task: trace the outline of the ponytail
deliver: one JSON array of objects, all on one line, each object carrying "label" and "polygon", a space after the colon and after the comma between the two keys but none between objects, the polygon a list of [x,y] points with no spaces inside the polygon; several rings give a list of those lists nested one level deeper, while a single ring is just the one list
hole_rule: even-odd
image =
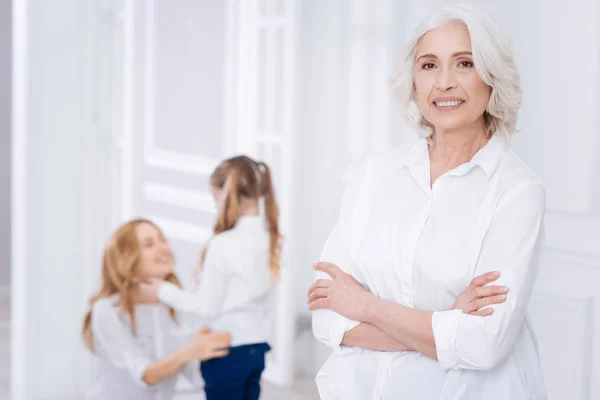
[{"label": "ponytail", "polygon": [[264,198],[265,211],[265,215],[270,238],[269,247],[270,254],[269,261],[270,268],[273,278],[278,277],[280,269],[280,263],[282,243],[282,237],[279,230],[279,208],[275,196],[270,169],[267,164],[263,162],[257,163],[261,174],[261,194]]},{"label": "ponytail", "polygon": [[[223,202],[223,207],[220,208],[218,217],[213,229],[214,236],[218,234],[233,228],[237,221],[241,215],[241,209],[240,205],[241,195],[240,186],[241,172],[236,168],[232,168],[227,175],[223,188],[225,192],[225,196]],[[203,265],[206,258],[209,243],[202,249],[200,265]]]},{"label": "ponytail", "polygon": [[[224,191],[223,203],[219,210],[219,214],[213,230],[214,236],[233,228],[242,214],[241,203],[242,196],[253,199],[264,198],[266,224],[269,234],[269,266],[273,278],[278,278],[280,267],[280,258],[282,243],[282,237],[279,230],[279,208],[276,201],[271,172],[267,164],[263,162],[257,162],[246,156],[239,156],[224,161],[216,169],[211,176],[211,185]],[[210,240],[202,251],[200,265],[204,264]]]}]

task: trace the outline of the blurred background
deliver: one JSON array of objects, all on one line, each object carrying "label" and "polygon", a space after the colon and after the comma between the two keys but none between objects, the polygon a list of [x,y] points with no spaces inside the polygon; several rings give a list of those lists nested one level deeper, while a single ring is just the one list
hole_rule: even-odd
[{"label": "blurred background", "polygon": [[[209,236],[216,215],[207,177],[221,159],[241,152],[265,161],[274,169],[286,243],[284,272],[279,290],[275,341],[267,372],[265,398],[317,399],[312,378],[330,352],[312,338],[304,296],[313,278],[313,265],[336,218],[344,186],[343,172],[374,152],[382,151],[412,139],[391,94],[389,85],[399,48],[415,23],[447,0],[12,0],[0,0],[0,399],[81,399],[86,386],[90,357],[78,335],[89,296],[99,283],[101,251],[108,235],[123,221],[138,215],[150,218],[166,231],[177,256],[177,271],[185,286],[191,288],[201,246]],[[600,399],[600,242],[600,162],[598,102],[600,95],[600,7],[596,0],[504,1],[471,1],[487,10],[512,35],[525,95],[514,151],[541,176],[547,190],[547,243],[540,275],[530,310],[536,328],[550,400]],[[182,386],[180,398],[200,398]]]}]

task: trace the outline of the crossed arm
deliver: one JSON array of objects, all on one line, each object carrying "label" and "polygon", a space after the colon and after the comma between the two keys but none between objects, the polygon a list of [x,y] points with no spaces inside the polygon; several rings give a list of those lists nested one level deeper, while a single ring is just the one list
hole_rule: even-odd
[{"label": "crossed arm", "polygon": [[[341,257],[336,265],[320,263],[316,269],[322,272],[321,277],[310,290],[310,310],[317,310],[313,316],[313,330],[316,337],[339,352],[353,351],[348,345],[380,350],[394,351],[398,349],[415,350],[439,361],[443,367],[486,370],[493,368],[503,360],[513,346],[525,315],[539,266],[538,258],[543,237],[544,192],[540,185],[527,183],[515,188],[500,202],[482,245],[476,271],[481,274],[497,270],[501,274],[497,283],[510,288],[511,294],[502,302],[493,304],[493,315],[484,316],[469,313],[461,307],[455,310],[433,312],[414,309],[378,298],[358,284],[354,278],[337,267],[350,264]],[[329,247],[342,246],[336,243],[326,247],[326,255]],[[333,254],[344,254],[339,248]]]},{"label": "crossed arm", "polygon": [[[495,304],[499,304],[505,301],[508,288],[501,286],[484,286],[499,278],[499,272],[489,272],[473,279],[467,289],[459,295],[452,309],[456,309],[472,315],[482,317],[492,315],[493,308],[483,308]],[[345,332],[340,344],[344,346],[364,348],[379,351],[412,351],[416,348],[408,345],[388,334],[371,322],[360,322],[353,328]],[[315,310],[329,307],[328,296],[328,290],[331,286],[328,279],[319,280],[309,289],[308,296],[309,310]],[[355,292],[361,300],[363,288],[358,285],[352,276],[346,274],[333,264],[327,263],[319,263],[315,265],[315,269],[341,280],[341,284],[352,286],[356,284]],[[360,314],[368,312],[370,298],[366,303],[358,307]],[[427,315],[431,315],[431,312],[423,312]],[[374,304],[370,307],[379,307]],[[366,316],[360,318],[366,320]]]}]

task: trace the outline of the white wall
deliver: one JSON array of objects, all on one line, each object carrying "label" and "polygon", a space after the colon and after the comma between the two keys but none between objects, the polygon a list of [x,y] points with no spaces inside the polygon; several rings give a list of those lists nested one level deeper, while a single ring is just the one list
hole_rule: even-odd
[{"label": "white wall", "polygon": [[11,42],[11,1],[0,2],[0,288],[9,286],[11,278],[10,267],[11,242],[10,237],[10,178],[11,170],[10,166],[11,160],[10,154],[11,148],[11,65],[12,61]]},{"label": "white wall", "polygon": [[102,36],[102,28],[117,23],[117,13],[103,5],[75,0],[60,0],[51,2],[15,2],[15,49],[14,142],[13,165],[15,174],[13,198],[14,229],[12,277],[12,345],[11,356],[12,396],[16,399],[80,399],[86,382],[88,358],[80,337],[82,319],[87,306],[87,300],[99,277],[101,249],[114,220],[108,205],[113,194],[115,177],[111,169],[117,157],[111,146],[113,134],[119,135],[111,114],[114,102],[111,86],[111,36]]}]

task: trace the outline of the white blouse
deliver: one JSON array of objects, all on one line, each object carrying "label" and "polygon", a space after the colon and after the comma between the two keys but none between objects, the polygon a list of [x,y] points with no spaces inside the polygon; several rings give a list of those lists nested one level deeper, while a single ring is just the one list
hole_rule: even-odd
[{"label": "white blouse", "polygon": [[147,385],[142,378],[149,364],[165,358],[184,347],[196,332],[185,324],[177,325],[171,318],[168,307],[162,304],[141,304],[135,306],[137,335],[133,335],[130,328],[130,321],[127,315],[123,318],[119,307],[114,306],[118,296],[98,300],[94,305],[92,311],[92,329],[96,351],[93,364],[91,381],[85,398],[89,400],[168,400],[172,398],[179,375],[183,375],[196,387],[202,387],[203,383],[199,370],[199,362],[187,363],[180,373],[151,386]]},{"label": "white blouse", "polygon": [[210,242],[197,288],[195,293],[186,292],[167,282],[163,283],[159,290],[159,297],[161,301],[179,311],[196,313],[214,332],[229,332],[232,336],[232,346],[268,342],[269,323],[271,315],[272,301],[272,282],[269,264],[269,237],[264,216],[242,216],[237,222],[234,228],[216,235]]},{"label": "white blouse", "polygon": [[[539,267],[538,258],[542,241],[545,192],[539,180],[499,137],[493,137],[472,159],[438,178],[431,188],[428,146],[425,140],[368,159],[359,170],[344,196],[340,217],[326,244],[321,259],[338,265],[353,276],[370,291],[381,298],[418,309],[434,311],[432,323],[438,361],[416,352],[380,352],[340,345],[344,333],[359,324],[330,310],[319,310],[313,313],[313,331],[316,338],[335,350],[323,366],[316,379],[322,398],[327,400],[410,399],[478,400],[483,399],[545,399],[546,395],[538,357],[536,342],[526,312]],[[473,316],[458,310],[449,311],[459,294],[466,289],[472,278],[490,271],[500,271],[501,276],[494,284],[507,286],[509,290],[505,303],[493,305],[494,315],[486,317]],[[316,278],[328,278],[320,272]]]}]

